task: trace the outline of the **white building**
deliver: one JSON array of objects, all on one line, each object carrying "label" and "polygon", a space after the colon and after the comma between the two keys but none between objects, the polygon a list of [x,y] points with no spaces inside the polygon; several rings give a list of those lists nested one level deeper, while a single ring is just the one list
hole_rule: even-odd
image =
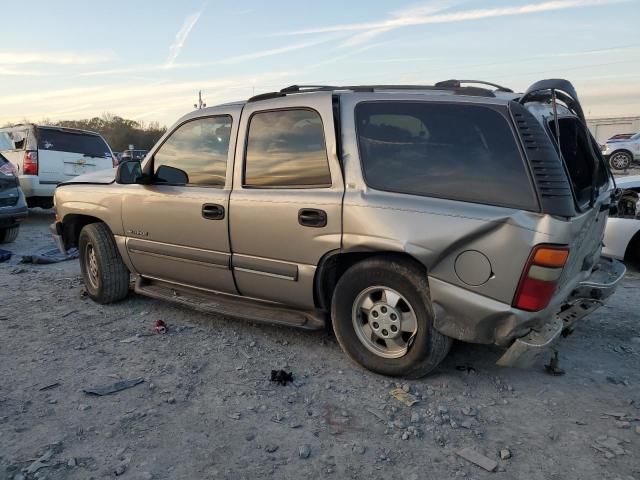
[{"label": "white building", "polygon": [[634,117],[619,117],[597,118],[587,119],[587,124],[589,129],[599,143],[603,143],[614,135],[619,134],[635,133],[640,132],[640,116],[636,116]]}]

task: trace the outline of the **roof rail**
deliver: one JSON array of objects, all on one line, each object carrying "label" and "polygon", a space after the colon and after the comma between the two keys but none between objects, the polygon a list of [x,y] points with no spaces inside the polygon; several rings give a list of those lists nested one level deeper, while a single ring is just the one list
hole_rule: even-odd
[{"label": "roof rail", "polygon": [[502,91],[511,92],[511,90],[488,82],[448,80],[444,82],[440,82],[435,85],[362,85],[340,86],[318,85],[292,85],[284,88],[279,91],[260,94],[249,98],[248,102],[252,102],[282,97],[291,94],[296,94],[326,91],[349,90],[355,92],[372,92],[378,90],[429,90],[433,91],[452,90],[456,94],[465,94],[469,95],[491,97],[495,96],[493,91],[485,88],[466,86],[459,85],[462,83],[476,83],[490,85],[495,87]]},{"label": "roof rail", "polygon": [[513,93],[513,90],[509,88],[501,86],[497,84],[489,82],[477,80],[461,80],[452,79],[448,80],[442,81],[436,83],[435,86],[438,87],[457,88],[461,88],[461,84],[466,83],[485,85],[495,87],[499,91]]}]

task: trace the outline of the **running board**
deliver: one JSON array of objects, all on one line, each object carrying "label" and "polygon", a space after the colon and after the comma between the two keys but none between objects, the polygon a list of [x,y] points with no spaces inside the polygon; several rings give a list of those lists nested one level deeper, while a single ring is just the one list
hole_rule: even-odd
[{"label": "running board", "polygon": [[326,315],[320,311],[301,310],[278,304],[205,290],[198,290],[183,285],[175,284],[153,279],[138,277],[135,283],[135,292],[142,295],[162,300],[166,300],[186,306],[200,311],[245,319],[251,321],[271,324],[292,326],[304,329],[315,330],[324,328],[326,324]]}]

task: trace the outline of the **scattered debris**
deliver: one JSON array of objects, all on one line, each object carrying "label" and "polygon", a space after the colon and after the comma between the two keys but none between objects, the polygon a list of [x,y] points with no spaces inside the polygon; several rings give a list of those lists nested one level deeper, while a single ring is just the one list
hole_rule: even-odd
[{"label": "scattered debris", "polygon": [[279,370],[271,370],[271,375],[270,380],[283,386],[286,386],[288,382],[293,382],[293,376],[291,372],[287,372],[281,369]]},{"label": "scattered debris", "polygon": [[390,391],[390,395],[407,406],[410,407],[419,402],[419,400],[413,395],[405,391],[401,388],[397,388]]},{"label": "scattered debris", "polygon": [[48,463],[54,454],[53,450],[49,449],[40,457],[30,464],[27,468],[25,473],[30,475],[35,473],[42,468],[49,467]]},{"label": "scattered debris", "polygon": [[265,446],[265,451],[269,453],[273,453],[277,451],[279,449],[279,445],[273,444],[267,444],[269,445]]},{"label": "scattered debris", "polygon": [[75,248],[71,248],[64,254],[56,247],[52,248],[49,246],[42,248],[35,253],[30,255],[23,255],[21,259],[21,263],[48,264],[56,263],[79,258],[79,251]]},{"label": "scattered debris", "polygon": [[87,394],[99,396],[103,396],[118,392],[132,387],[144,382],[144,378],[137,378],[135,379],[118,381],[111,384],[104,385],[83,389],[83,391]]},{"label": "scattered debris", "polygon": [[8,260],[12,257],[13,253],[10,251],[2,249],[0,249],[0,263],[4,262]]},{"label": "scattered debris", "polygon": [[91,407],[90,405],[86,404],[81,404],[78,406],[78,410],[82,411],[86,411],[90,409]]},{"label": "scattered debris", "polygon": [[628,379],[621,377],[607,376],[606,379],[609,382],[615,385],[620,385],[629,386],[629,382]]},{"label": "scattered debris", "polygon": [[308,459],[311,453],[311,447],[307,444],[303,444],[305,445],[300,446],[298,450],[299,457],[302,459]]},{"label": "scattered debris", "polygon": [[549,364],[544,366],[546,373],[556,376],[560,376],[565,374],[565,371],[559,367],[559,363],[558,352],[554,350],[554,356],[550,360]]},{"label": "scattered debris", "polygon": [[511,459],[512,455],[511,451],[507,448],[504,448],[500,450],[500,458],[503,460]]},{"label": "scattered debris", "polygon": [[611,458],[616,455],[623,455],[627,452],[621,446],[622,441],[614,437],[610,437],[605,435],[596,439],[596,443],[591,446],[600,452],[604,453],[607,458]]},{"label": "scattered debris", "polygon": [[54,382],[56,383],[49,384],[40,388],[39,387],[39,391],[45,391],[60,386],[60,383],[58,382]]},{"label": "scattered debris", "polygon": [[162,320],[158,320],[157,319],[154,325],[154,330],[159,334],[163,334],[167,333],[167,328],[166,323]]},{"label": "scattered debris", "polygon": [[457,455],[472,463],[473,463],[490,472],[494,472],[497,468],[498,465],[496,461],[489,458],[468,447],[466,447],[456,452]]},{"label": "scattered debris", "polygon": [[468,373],[475,373],[476,371],[477,370],[473,367],[469,365],[459,365],[454,368],[458,371],[460,371]]}]

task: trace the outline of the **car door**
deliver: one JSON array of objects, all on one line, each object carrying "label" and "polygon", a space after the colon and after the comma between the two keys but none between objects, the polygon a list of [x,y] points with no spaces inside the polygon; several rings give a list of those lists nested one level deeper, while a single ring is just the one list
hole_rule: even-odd
[{"label": "car door", "polygon": [[240,108],[221,110],[208,110],[206,115],[202,114],[179,123],[145,161],[144,170],[154,173],[151,185],[129,185],[122,204],[122,215],[128,255],[137,272],[144,277],[166,281],[212,291],[237,293],[230,268],[230,251],[228,229],[228,207],[231,185],[233,152],[229,145],[234,145]]},{"label": "car door", "polygon": [[323,255],[341,247],[342,200],[344,188],[336,148],[331,95],[323,93],[250,102],[245,106],[240,126],[241,136],[237,147],[233,189],[230,202],[230,231],[234,277],[239,291],[242,295],[307,308],[314,308],[314,277],[317,265]]}]

